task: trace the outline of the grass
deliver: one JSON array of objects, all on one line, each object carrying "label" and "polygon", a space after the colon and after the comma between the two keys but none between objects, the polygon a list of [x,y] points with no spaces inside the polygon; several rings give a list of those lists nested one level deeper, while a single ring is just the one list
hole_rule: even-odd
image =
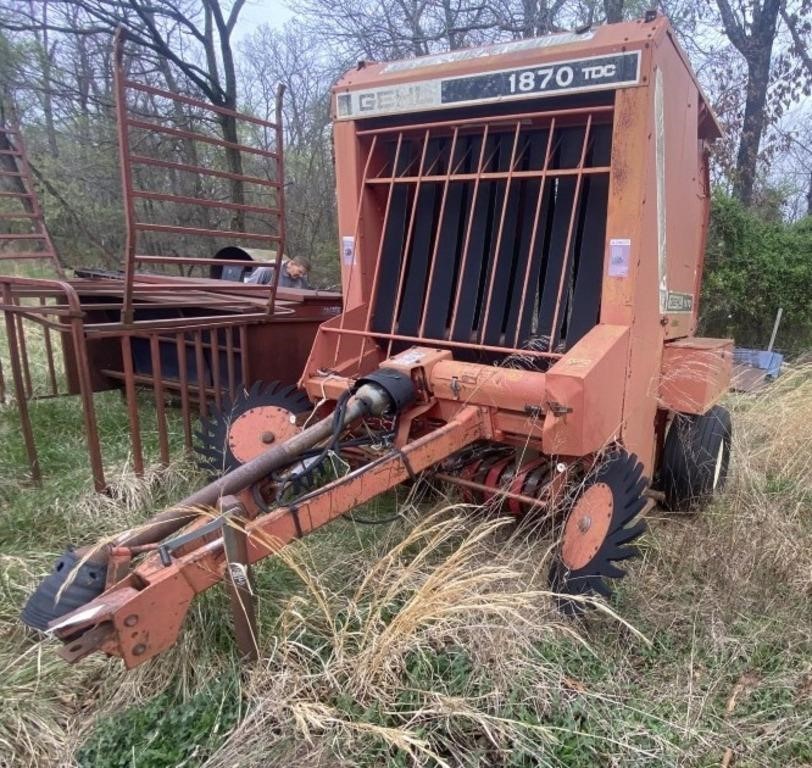
[{"label": "grass", "polygon": [[[340,519],[258,567],[261,660],[248,670],[239,667],[222,591],[214,588],[196,601],[179,644],[164,656],[128,674],[117,661],[94,656],[73,667],[57,660],[53,643],[37,641],[16,619],[25,597],[68,542],[86,542],[120,529],[200,482],[193,468],[183,462],[135,480],[129,466],[123,406],[115,393],[97,396],[107,468],[116,490],[112,498],[91,494],[76,399],[40,401],[32,409],[36,430],[55,437],[41,443],[45,488],[29,486],[12,407],[0,407],[0,765],[47,766],[375,766],[812,766],[812,429],[812,370],[799,367],[760,395],[730,398],[735,430],[734,462],[727,491],[699,516],[674,517],[654,512],[642,549],[611,605],[573,622],[559,617],[546,590],[551,541],[450,500],[428,505],[406,489],[375,501],[364,517],[403,512],[398,522],[372,527]],[[148,436],[151,413],[145,400],[143,411]]]}]

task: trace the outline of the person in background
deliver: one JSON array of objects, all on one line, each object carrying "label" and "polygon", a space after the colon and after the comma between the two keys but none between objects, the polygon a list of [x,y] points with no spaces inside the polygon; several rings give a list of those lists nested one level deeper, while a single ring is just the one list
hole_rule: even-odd
[{"label": "person in background", "polygon": [[[281,270],[278,286],[284,288],[311,289],[308,279],[310,268],[309,261],[301,257],[287,258],[282,257]],[[255,267],[244,281],[250,284],[272,284],[275,265]]]}]

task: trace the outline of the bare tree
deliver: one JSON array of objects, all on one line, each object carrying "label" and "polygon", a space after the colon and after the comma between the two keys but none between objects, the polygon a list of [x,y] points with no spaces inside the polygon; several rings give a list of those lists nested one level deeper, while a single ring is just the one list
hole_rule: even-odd
[{"label": "bare tree", "polygon": [[800,7],[795,12],[789,12],[786,7],[786,3],[782,3],[780,9],[781,17],[790,33],[795,54],[800,58],[808,76],[812,78],[812,57],[807,39],[812,29],[810,18],[812,14],[812,0],[802,0]]},{"label": "bare tree", "polygon": [[[80,9],[97,27],[112,32],[118,28],[124,29],[129,40],[174,65],[213,105],[231,110],[237,110],[237,75],[232,43],[232,36],[245,0],[234,0],[229,9],[225,9],[219,0],[183,0],[177,3],[170,0],[52,0],[63,7]],[[236,119],[232,115],[220,113],[218,119],[223,138],[232,143],[238,143]],[[238,149],[228,147],[225,151],[230,173],[242,175],[242,158]],[[242,205],[245,201],[244,184],[235,178],[231,183],[231,201]],[[244,213],[237,209],[232,224],[235,229],[244,228]]]},{"label": "bare tree", "polygon": [[498,18],[491,4],[484,0],[347,0],[295,0],[292,9],[307,21],[323,45],[345,59],[361,58],[374,61],[390,60],[423,55],[492,41],[502,33]]},{"label": "bare tree", "polygon": [[777,30],[777,22],[782,0],[756,0],[748,8],[742,3],[735,11],[728,0],[717,0],[725,32],[730,41],[745,59],[747,70],[746,97],[736,164],[736,175],[734,181],[734,193],[746,206],[752,202],[760,144],[766,125],[765,110],[770,79],[771,65]]},{"label": "bare tree", "polygon": [[330,121],[330,86],[350,64],[334,56],[328,56],[308,30],[298,22],[291,21],[280,31],[263,25],[241,43],[243,82],[249,108],[258,115],[268,117],[274,114],[277,83],[283,83],[286,88],[283,116],[285,138],[286,178],[287,249],[291,255],[305,255],[312,259],[320,277],[332,283],[337,282],[335,184],[332,156]]}]

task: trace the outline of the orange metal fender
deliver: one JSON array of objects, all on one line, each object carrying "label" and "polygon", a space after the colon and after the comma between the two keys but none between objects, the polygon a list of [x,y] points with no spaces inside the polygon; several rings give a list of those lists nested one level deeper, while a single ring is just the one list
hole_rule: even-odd
[{"label": "orange metal fender", "polygon": [[600,324],[591,330],[546,373],[547,400],[543,432],[543,445],[545,453],[582,456],[599,450],[619,435],[622,420],[629,330],[626,326]]},{"label": "orange metal fender", "polygon": [[661,366],[658,402],[659,408],[689,414],[703,414],[722,397],[729,388],[733,362],[733,340],[691,337],[664,344]]}]

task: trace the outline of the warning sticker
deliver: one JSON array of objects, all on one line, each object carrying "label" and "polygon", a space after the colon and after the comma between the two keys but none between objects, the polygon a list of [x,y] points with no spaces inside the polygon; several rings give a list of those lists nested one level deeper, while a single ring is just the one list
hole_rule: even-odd
[{"label": "warning sticker", "polygon": [[609,248],[610,252],[609,257],[608,276],[613,277],[627,277],[629,273],[629,264],[631,239],[611,239],[609,243]]},{"label": "warning sticker", "polygon": [[354,263],[355,253],[355,238],[352,236],[344,236],[342,239],[342,260],[344,265],[350,266]]}]

